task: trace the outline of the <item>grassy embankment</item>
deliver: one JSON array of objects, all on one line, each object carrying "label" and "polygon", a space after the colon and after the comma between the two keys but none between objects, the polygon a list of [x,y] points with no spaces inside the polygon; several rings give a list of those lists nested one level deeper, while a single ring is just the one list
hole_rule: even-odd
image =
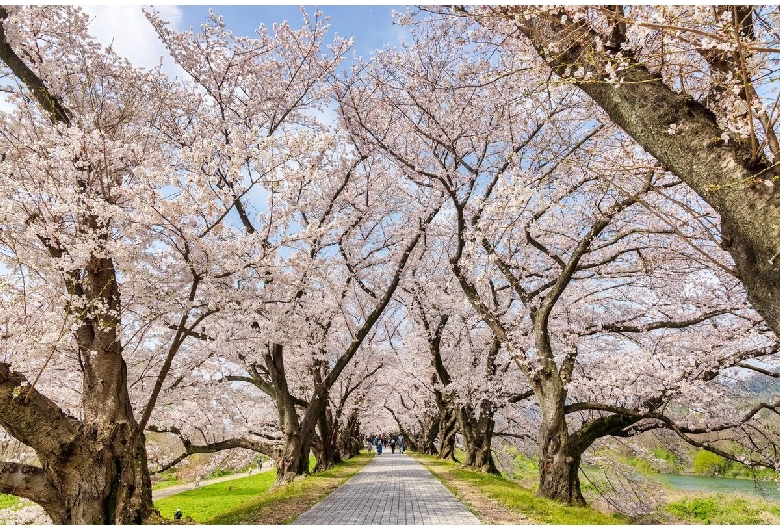
[{"label": "grassy embankment", "polygon": [[[516,523],[566,525],[581,524],[625,524],[630,521],[625,517],[601,513],[591,508],[568,507],[536,496],[535,492],[508,479],[462,468],[456,462],[439,460],[432,456],[412,454],[419,461],[452,491],[486,524],[507,524]],[[499,513],[494,506],[496,502],[505,509]],[[486,502],[482,495],[494,502]]]},{"label": "grassy embankment", "polygon": [[736,524],[741,525],[780,524],[780,505],[776,502],[736,495],[712,494],[714,495],[686,495],[683,499],[670,503],[663,507],[663,512],[682,522],[697,524]]},{"label": "grassy embankment", "polygon": [[159,500],[155,504],[164,518],[172,519],[175,509],[181,509],[184,516],[202,524],[284,524],[289,523],[360,470],[370,461],[372,455],[365,453],[361,454],[329,470],[302,478],[284,486],[272,488],[276,473],[268,472],[202,487]]},{"label": "grassy embankment", "polygon": [[[667,501],[658,508],[656,512],[648,515],[647,520],[669,523],[711,524],[780,524],[780,503],[739,494],[720,494],[674,489],[658,482],[658,488],[663,490]],[[667,462],[663,469],[658,469],[658,464],[636,457],[622,460],[652,480],[654,473],[661,471],[691,474],[708,475],[710,461],[720,466],[721,476],[743,477],[747,474],[745,466],[714,459],[700,451],[691,455],[692,464],[686,465],[672,453],[662,448],[654,448],[651,452],[656,459]],[[536,461],[518,454],[515,458],[515,470],[512,478],[525,485],[534,484],[538,476],[538,469]],[[596,496],[594,489],[586,480],[582,480],[582,488],[586,498]],[[770,471],[763,471],[758,474],[763,477]]]}]

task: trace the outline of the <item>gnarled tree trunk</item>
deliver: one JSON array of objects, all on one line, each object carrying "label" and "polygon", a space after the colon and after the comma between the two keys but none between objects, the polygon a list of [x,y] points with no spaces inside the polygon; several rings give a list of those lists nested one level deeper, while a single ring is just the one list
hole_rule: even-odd
[{"label": "gnarled tree trunk", "polygon": [[499,474],[492,455],[492,439],[495,423],[493,415],[494,405],[487,400],[483,400],[480,412],[479,418],[475,417],[474,411],[470,407],[464,406],[458,408],[458,420],[463,440],[465,454],[464,465],[482,470],[484,472],[495,474]]},{"label": "gnarled tree trunk", "polygon": [[578,474],[581,454],[574,452],[570,443],[565,411],[566,391],[558,376],[554,374],[550,377],[535,382],[534,388],[541,410],[542,420],[538,435],[539,455],[539,484],[538,495],[570,505],[582,506],[586,504],[581,492]]},{"label": "gnarled tree trunk", "polygon": [[272,344],[270,350],[265,355],[265,364],[268,370],[274,392],[274,396],[283,438],[283,446],[280,459],[277,463],[277,473],[276,484],[283,484],[292,480],[295,476],[308,473],[308,456],[311,441],[305,439],[302,435],[294,397],[289,393],[284,365],[283,348],[281,344]]},{"label": "gnarled tree trunk", "polygon": [[326,407],[319,416],[318,423],[318,427],[321,443],[318,451],[314,451],[317,461],[313,472],[323,471],[332,467],[337,463],[341,462],[341,457],[337,445],[337,434],[334,428],[332,416],[328,407]]},{"label": "gnarled tree trunk", "polygon": [[346,425],[338,431],[336,444],[337,452],[341,460],[350,458],[359,454],[363,446],[362,441],[362,437],[360,433],[360,423],[357,411],[353,410],[349,416]]},{"label": "gnarled tree trunk", "polygon": [[[67,415],[54,403],[33,388],[22,374],[12,372],[7,364],[0,364],[0,425],[10,434],[36,451],[42,467],[5,463],[0,464],[0,492],[22,496],[39,503],[56,524],[119,524],[140,523],[156,514],[151,497],[151,482],[148,474],[144,434],[134,417],[127,388],[127,368],[122,355],[122,348],[116,332],[119,321],[119,294],[111,259],[93,257],[83,272],[66,275],[66,285],[71,295],[100,301],[106,308],[104,313],[83,318],[75,333],[84,373],[82,399],[83,417],[81,421]],[[52,246],[50,250],[56,255],[59,250]]]},{"label": "gnarled tree trunk", "polygon": [[454,450],[456,441],[455,438],[458,426],[455,412],[449,404],[441,396],[437,391],[437,402],[439,405],[439,446],[437,458],[457,461]]}]

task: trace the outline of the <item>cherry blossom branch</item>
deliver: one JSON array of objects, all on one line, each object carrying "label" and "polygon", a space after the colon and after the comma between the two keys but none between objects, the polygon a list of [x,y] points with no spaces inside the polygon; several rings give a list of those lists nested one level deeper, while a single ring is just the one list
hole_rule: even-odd
[{"label": "cherry blossom branch", "polygon": [[528,391],[518,394],[513,395],[506,400],[507,403],[512,404],[517,403],[535,395],[533,390],[528,390]]},{"label": "cherry blossom branch", "polygon": [[648,331],[660,329],[679,329],[695,325],[720,315],[732,313],[733,309],[727,308],[712,311],[684,320],[655,321],[647,324],[637,325],[628,325],[615,323],[611,324],[604,324],[600,328],[595,328],[579,334],[582,336],[587,336],[603,332],[616,333],[642,333]]},{"label": "cherry blossom branch", "polygon": [[[645,192],[650,188],[652,180],[652,172],[648,172],[643,189],[612,206],[609,212],[603,215],[595,221],[586,235],[579,241],[555,282],[543,299],[538,310],[532,311],[531,315],[534,322],[535,340],[540,355],[544,357],[549,364],[554,365],[554,358],[550,343],[548,327],[549,316],[554,306],[568,285],[576,270],[581,259],[585,254],[591,244],[610,223],[617,214],[636,203],[640,194]],[[564,381],[569,381],[574,364],[573,358],[567,356],[561,376]]]},{"label": "cherry blossom branch", "polygon": [[346,391],[340,396],[340,400],[335,412],[335,417],[340,418],[342,415],[345,404],[351,395],[382,368],[384,367],[383,363],[379,363],[376,367],[360,378],[355,384],[350,386],[348,380]]},{"label": "cherry blossom branch", "polygon": [[[683,94],[678,94],[655,73],[650,72],[646,65],[627,57],[627,68],[620,70],[620,82],[614,82],[610,73],[612,56],[599,52],[598,47],[605,39],[585,18],[567,23],[562,11],[556,16],[540,16],[522,17],[521,7],[493,8],[493,15],[505,20],[532,43],[541,58],[562,78],[571,80],[607,112],[610,117],[668,169],[680,177],[721,215],[724,246],[733,257],[751,302],[773,330],[780,330],[780,313],[776,308],[780,282],[773,256],[778,255],[780,211],[774,202],[774,187],[762,185],[762,181],[772,177],[777,170],[764,160],[752,165],[750,149],[737,145],[726,145],[721,139],[724,132],[713,113],[702,104]],[[594,79],[571,77],[575,70]],[[669,132],[670,122],[675,124],[675,135]]]},{"label": "cherry blossom branch", "polygon": [[773,403],[760,403],[755,406],[736,421],[706,428],[695,428],[678,425],[676,421],[659,412],[652,411],[642,412],[622,407],[592,402],[585,402],[573,403],[565,406],[565,412],[568,413],[587,410],[609,412],[619,415],[641,419],[652,419],[659,420],[679,434],[703,434],[729,430],[742,426],[764,409],[780,414],[780,401]]},{"label": "cherry blossom branch", "polygon": [[400,260],[396,263],[394,275],[383,296],[377,303],[373,310],[366,319],[360,330],[356,333],[352,343],[339,358],[323,382],[327,389],[331,387],[354,355],[373,326],[379,318],[390,301],[406,269],[406,265],[419,241],[429,225],[443,205],[443,201],[432,210],[426,218],[421,221],[420,228],[406,246]]},{"label": "cherry blossom branch", "polygon": [[4,22],[10,15],[5,7],[0,6],[0,58],[27,87],[31,96],[37,101],[42,108],[48,112],[52,123],[61,123],[69,126],[71,113],[64,107],[59,97],[53,95],[45,84],[24,62],[11,47],[6,38]]},{"label": "cherry blossom branch", "polygon": [[[177,436],[185,447],[185,451],[150,474],[158,474],[167,470],[175,466],[189,456],[195,454],[208,454],[218,452],[223,450],[240,448],[254,451],[258,453],[268,455],[277,460],[281,453],[282,443],[273,443],[242,438],[233,438],[211,443],[207,443],[198,445],[194,444],[178,429],[174,427],[168,428],[160,428],[153,426],[148,426],[146,430],[152,432],[173,434]],[[278,440],[273,438],[268,438],[272,440]]]},{"label": "cherry blossom branch", "polygon": [[[206,318],[212,314],[216,313],[218,309],[210,309],[205,311],[200,315],[187,327],[187,320],[190,315],[189,311],[184,312],[177,327],[177,331],[172,341],[165,359],[155,382],[155,385],[144,409],[138,426],[143,430],[148,423],[160,392],[172,365],[173,360],[187,336]],[[188,297],[189,304],[193,304],[202,277],[193,271],[193,279]]]}]

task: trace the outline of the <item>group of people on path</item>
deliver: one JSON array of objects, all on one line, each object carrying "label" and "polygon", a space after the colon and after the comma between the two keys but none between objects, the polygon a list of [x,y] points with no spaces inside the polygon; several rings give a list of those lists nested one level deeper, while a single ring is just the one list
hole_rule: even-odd
[{"label": "group of people on path", "polygon": [[403,435],[393,436],[375,435],[371,434],[366,437],[367,450],[375,450],[379,456],[388,445],[394,455],[396,447],[398,448],[400,453],[404,453],[405,448]]}]

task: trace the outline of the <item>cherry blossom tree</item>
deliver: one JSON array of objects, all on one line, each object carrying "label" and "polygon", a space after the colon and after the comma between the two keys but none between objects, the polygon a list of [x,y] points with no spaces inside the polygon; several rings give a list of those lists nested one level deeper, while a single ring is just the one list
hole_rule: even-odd
[{"label": "cherry blossom tree", "polygon": [[776,301],[780,295],[780,278],[776,261],[780,252],[780,217],[775,198],[778,178],[777,93],[771,73],[776,69],[778,52],[776,31],[778,14],[776,8],[752,6],[616,6],[551,8],[517,7],[495,9],[482,7],[453,10],[482,24],[486,29],[504,37],[503,42],[514,53],[525,55],[532,46],[558,78],[581,89],[661,164],[686,182],[720,215],[721,241],[732,257],[751,302],[775,332],[780,332],[780,314]]},{"label": "cherry blossom tree", "polygon": [[493,333],[469,304],[449,269],[448,252],[452,242],[451,237],[427,237],[427,258],[413,273],[405,290],[410,308],[410,321],[420,328],[433,369],[432,390],[439,411],[441,440],[438,457],[454,459],[455,432],[459,432],[465,454],[464,465],[493,473],[498,472],[492,456],[492,440],[495,427],[495,413],[500,409],[529,397],[530,393],[511,388],[519,375],[511,373],[511,360]]},{"label": "cherry blossom tree", "polygon": [[[315,160],[335,143],[312,115],[323,96],[322,80],[336,65],[347,44],[338,39],[332,54],[319,55],[325,26],[318,21],[295,33],[286,24],[254,41],[235,45],[216,18],[202,29],[209,48],[185,53],[175,43],[198,37],[170,33],[154,14],[149,17],[193,80],[175,85],[156,72],[134,69],[110,50],[103,50],[87,36],[87,17],[72,8],[10,8],[0,11],[2,58],[10,74],[6,89],[16,110],[3,115],[2,133],[8,147],[2,155],[4,208],[2,238],[5,279],[2,302],[4,354],[0,368],[2,425],[13,437],[34,449],[43,467],[4,462],[0,479],[3,491],[27,497],[42,505],[55,522],[140,522],[153,516],[143,429],[170,429],[182,434],[187,454],[230,447],[246,447],[267,452],[276,450],[260,440],[210,432],[195,440],[172,409],[198,417],[180,401],[199,397],[192,382],[210,380],[209,365],[236,334],[220,314],[239,311],[257,316],[272,302],[261,296],[276,274],[280,282],[295,260],[277,260],[294,238],[284,237],[299,220],[288,208],[297,186],[318,177],[302,172],[321,167]],[[252,201],[265,194],[282,204],[264,211],[250,211]],[[244,87],[221,83],[228,76],[243,76]],[[161,413],[156,406],[161,399],[172,407]],[[240,75],[229,58],[243,61]],[[258,47],[239,54],[242,45]],[[266,83],[276,78],[278,89]]]},{"label": "cherry blossom tree", "polygon": [[[0,366],[0,423],[11,436],[34,449],[41,466],[2,463],[0,489],[36,501],[56,523],[141,522],[154,514],[142,426],[136,419],[128,386],[127,348],[135,347],[122,325],[127,299],[122,297],[122,284],[133,285],[137,279],[129,263],[143,262],[153,239],[150,223],[137,223],[157,200],[153,190],[164,187],[165,172],[160,170],[160,145],[152,131],[160,108],[173,103],[177,91],[158,72],[135,69],[109,50],[102,50],[86,35],[87,18],[73,8],[3,8],[0,12],[0,44],[6,75],[4,88],[15,110],[2,115],[3,228],[2,233],[4,284],[2,307],[4,357]],[[147,402],[147,410],[154,407],[154,398]]]}]

